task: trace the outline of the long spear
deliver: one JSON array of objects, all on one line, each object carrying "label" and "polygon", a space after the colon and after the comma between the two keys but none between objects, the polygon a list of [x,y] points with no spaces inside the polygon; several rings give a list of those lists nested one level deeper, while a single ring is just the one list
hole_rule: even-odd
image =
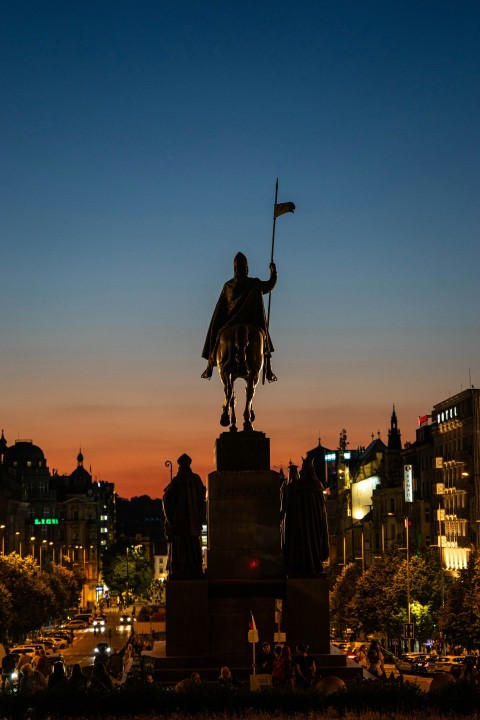
[{"label": "long spear", "polygon": [[[277,203],[278,195],[278,177],[276,180],[273,220],[271,255],[270,264],[274,263],[274,248],[275,240],[276,218],[288,212],[295,212],[295,205],[293,202],[281,203]],[[267,316],[267,339],[269,336],[269,329],[271,306],[271,290],[269,294]],[[262,384],[265,384],[266,371],[266,367],[264,362],[262,381]]]}]

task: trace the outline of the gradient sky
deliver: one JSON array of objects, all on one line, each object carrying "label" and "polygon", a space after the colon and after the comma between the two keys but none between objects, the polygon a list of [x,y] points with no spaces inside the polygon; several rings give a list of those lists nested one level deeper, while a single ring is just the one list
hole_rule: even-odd
[{"label": "gradient sky", "polygon": [[224,281],[231,277],[233,257],[240,249],[248,256],[251,276],[268,277],[275,179],[279,176],[279,201],[295,201],[298,211],[278,219],[275,258],[280,278],[272,296],[271,333],[275,347],[274,368],[280,382],[257,388],[255,428],[271,438],[271,465],[278,470],[318,443],[336,448],[341,429],[346,427],[351,448],[367,444],[379,429],[385,441],[394,402],[403,441],[414,440],[418,414],[428,414],[434,404],[480,380],[479,288],[480,168],[480,4],[475,0],[302,1],[86,0],[79,2],[19,0],[3,4],[0,28],[0,233],[1,237],[0,424],[9,443],[30,438],[44,450],[50,469],[72,472],[80,445],[95,478],[114,482],[120,496],[160,495],[170,475],[164,461],[188,452],[203,480],[212,469],[223,391],[217,374],[209,383],[199,377],[206,364],[200,356],[210,318]]}]

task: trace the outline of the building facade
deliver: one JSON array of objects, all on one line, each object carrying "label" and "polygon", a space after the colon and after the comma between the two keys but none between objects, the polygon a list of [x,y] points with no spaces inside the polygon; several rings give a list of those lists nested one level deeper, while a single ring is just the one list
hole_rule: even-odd
[{"label": "building facade", "polygon": [[102,593],[101,572],[101,550],[113,542],[115,531],[115,493],[113,483],[93,481],[91,475],[83,466],[83,456],[81,452],[77,455],[77,466],[69,476],[50,472],[43,451],[30,440],[18,440],[10,447],[2,432],[0,443],[0,519],[2,527],[2,553],[17,552],[22,556],[31,555],[42,565],[47,562],[65,564],[77,570],[84,578],[81,604],[85,607],[94,607]]}]

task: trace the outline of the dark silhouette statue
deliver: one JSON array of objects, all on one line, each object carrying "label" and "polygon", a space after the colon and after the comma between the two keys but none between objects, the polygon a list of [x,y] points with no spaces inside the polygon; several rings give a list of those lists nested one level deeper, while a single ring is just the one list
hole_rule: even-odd
[{"label": "dark silhouette statue", "polygon": [[263,295],[271,291],[276,284],[277,276],[275,264],[270,264],[270,279],[266,281],[248,277],[248,260],[242,253],[238,253],[234,260],[234,277],[225,283],[211,320],[202,355],[208,362],[206,370],[202,374],[202,378],[211,378],[214,366],[217,365],[224,388],[225,397],[220,424],[236,432],[234,381],[239,378],[245,379],[246,389],[246,402],[244,412],[244,430],[253,430],[254,413],[252,407],[253,399],[262,368],[265,364],[265,377],[270,382],[277,380],[271,365],[271,355],[273,348],[267,325],[263,300]]},{"label": "dark silhouette statue", "polygon": [[267,381],[271,382],[277,379],[273,373],[271,365],[271,354],[274,350],[268,330],[263,300],[263,295],[269,293],[275,287],[277,280],[276,265],[272,262],[270,266],[270,278],[266,281],[248,276],[248,261],[244,253],[238,252],[234,259],[234,277],[225,283],[222,290],[211,320],[203,350],[202,355],[208,362],[207,367],[201,377],[208,378],[212,376],[213,368],[217,363],[217,351],[221,331],[229,327],[240,325],[250,325],[261,330],[264,336],[264,351]]},{"label": "dark silhouette statue", "polygon": [[163,502],[163,508],[165,520],[165,532],[168,542],[168,562],[167,567],[169,580],[203,579],[201,543],[202,526],[206,521],[206,507],[205,503],[206,489],[200,477],[191,470],[191,458],[184,453],[178,460],[178,472],[164,491]]},{"label": "dark silhouette statue", "polygon": [[312,459],[303,461],[300,476],[296,465],[290,465],[288,478],[281,486],[281,538],[287,575],[291,578],[308,578],[321,576],[323,572],[323,563],[329,558],[329,540],[324,487],[316,475]]}]

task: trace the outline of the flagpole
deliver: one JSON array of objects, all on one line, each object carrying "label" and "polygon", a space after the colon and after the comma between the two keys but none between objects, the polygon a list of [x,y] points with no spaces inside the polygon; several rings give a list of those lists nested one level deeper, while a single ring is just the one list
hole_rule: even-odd
[{"label": "flagpole", "polygon": [[[271,255],[270,264],[272,264],[274,260],[275,228],[276,230],[276,216],[275,209],[277,204],[278,194],[278,176],[276,180],[273,222],[272,236]],[[266,340],[268,341],[269,333],[269,328],[271,305],[271,292],[270,290],[268,300],[267,323],[267,336]],[[262,378],[262,384],[265,384],[266,372],[266,365],[264,361],[263,373]]]}]

